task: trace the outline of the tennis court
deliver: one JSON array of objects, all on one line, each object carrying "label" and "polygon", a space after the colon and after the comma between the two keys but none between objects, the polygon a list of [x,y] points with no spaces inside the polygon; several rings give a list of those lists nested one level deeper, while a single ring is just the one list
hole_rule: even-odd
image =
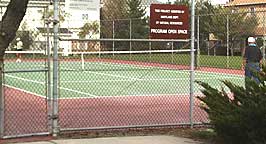
[{"label": "tennis court", "polygon": [[[124,127],[171,125],[190,124],[190,76],[189,55],[172,51],[163,53],[161,51],[158,53],[141,53],[123,52],[123,54],[110,52],[106,54],[102,53],[75,53],[65,56],[60,54],[58,72],[59,70],[59,81],[58,85],[60,130],[92,129],[97,128]],[[50,74],[51,89],[53,86],[52,80],[53,68],[52,62],[49,74],[48,67],[47,55],[39,52],[34,53],[30,52],[24,52],[22,62],[17,62],[13,52],[10,53],[6,55],[4,79],[5,91],[5,135],[8,136],[48,132],[48,124],[47,113],[50,113],[49,109],[48,80]],[[212,86],[220,89],[223,87],[221,80],[228,80],[240,85],[244,85],[244,78],[240,70],[224,69],[205,67],[195,70],[195,79],[206,82]],[[196,98],[193,103],[194,107],[193,122],[196,123],[208,122],[208,118],[205,112],[199,108],[199,102]],[[196,96],[202,96],[199,85],[195,84],[194,92]]]},{"label": "tennis court", "polygon": [[[178,66],[166,65],[161,64],[157,65],[153,63],[121,61],[104,59],[98,60],[78,61],[70,59],[60,62],[59,75],[60,83],[59,87],[61,99],[82,98],[109,97],[134,96],[145,96],[176,95],[189,95],[190,70],[182,70],[178,69]],[[45,90],[45,79],[46,75],[42,72],[26,73],[20,72],[22,73],[7,73],[5,76],[6,85],[18,89],[40,96],[45,96],[45,91],[38,91],[41,90]],[[229,80],[239,85],[244,85],[244,80],[243,76],[235,74],[206,71],[196,71],[195,78],[197,80],[206,82],[215,87],[220,88],[221,86],[221,80]],[[16,63],[15,61],[6,62],[5,66],[6,70],[12,70],[12,68],[21,69],[31,68],[32,69],[44,69],[44,62],[29,61],[25,61],[21,63]],[[200,88],[196,84],[195,93],[199,93]],[[35,89],[37,85],[39,89]]]}]

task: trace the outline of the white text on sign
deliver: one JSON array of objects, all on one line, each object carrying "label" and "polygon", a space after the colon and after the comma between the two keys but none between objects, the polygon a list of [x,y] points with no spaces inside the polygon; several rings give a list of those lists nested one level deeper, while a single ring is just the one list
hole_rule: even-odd
[{"label": "white text on sign", "polygon": [[151,29],[151,33],[162,34],[188,34],[188,31],[187,30],[183,30],[169,29]]}]

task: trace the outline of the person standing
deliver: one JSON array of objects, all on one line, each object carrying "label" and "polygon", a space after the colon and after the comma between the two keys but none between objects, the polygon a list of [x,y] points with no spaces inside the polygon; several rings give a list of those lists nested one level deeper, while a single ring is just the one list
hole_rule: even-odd
[{"label": "person standing", "polygon": [[19,37],[15,40],[17,41],[16,45],[16,49],[18,52],[16,55],[17,59],[16,62],[21,62],[21,55],[20,51],[22,51],[23,45],[23,43]]},{"label": "person standing", "polygon": [[249,37],[248,40],[248,46],[245,48],[243,60],[242,67],[245,71],[245,82],[247,77],[248,78],[257,81],[255,82],[259,84],[260,82],[258,78],[254,72],[259,72],[261,68],[260,69],[260,65],[262,61],[262,55],[261,51],[256,44],[256,41],[254,37]]}]

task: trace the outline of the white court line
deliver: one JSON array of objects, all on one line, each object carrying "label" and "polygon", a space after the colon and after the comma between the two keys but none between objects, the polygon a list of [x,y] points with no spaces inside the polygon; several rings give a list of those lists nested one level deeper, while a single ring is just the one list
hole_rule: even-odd
[{"label": "white court line", "polygon": [[[167,96],[172,96],[185,97],[189,97],[189,93],[178,93],[174,94],[143,94],[145,95],[141,94],[137,94],[123,95],[117,95],[103,96],[99,96],[99,98],[110,98],[125,97],[141,97],[150,96],[154,97]],[[77,99],[89,99],[92,97],[73,97],[69,98],[59,98],[62,100]],[[193,93],[197,96],[202,95],[204,94],[200,92],[198,93]]]},{"label": "white court line", "polygon": [[61,83],[95,83],[110,82],[125,82],[140,81],[176,81],[181,79],[122,79],[120,80],[87,80],[83,81],[85,80],[79,81],[74,81],[76,80],[72,81],[73,80],[67,81],[61,81]]},{"label": "white court line", "polygon": [[94,98],[99,97],[99,96],[91,94],[84,92],[79,91],[66,88],[62,87],[59,87],[59,89],[61,89],[72,92],[85,95],[89,96]]},{"label": "white court line", "polygon": [[4,86],[17,90],[27,93],[38,96],[39,97],[46,98],[46,96],[40,95],[36,93],[31,92],[26,90],[15,87],[10,85],[4,84]]},{"label": "white court line", "polygon": [[[244,77],[244,75],[234,74],[219,73],[217,72],[209,72],[196,70],[195,69],[196,75],[215,75],[213,76],[221,75],[233,77]],[[192,71],[190,70],[169,70],[169,72],[182,73],[187,73],[190,74],[188,72]],[[165,69],[160,69],[163,70]]]},{"label": "white court line", "polygon": [[[184,80],[188,80],[191,78],[185,78],[167,79],[142,79],[129,77],[125,76],[110,74],[103,73],[90,71],[85,71],[88,73],[92,73],[107,76],[122,78],[126,78],[128,80],[103,80],[81,81],[62,81],[60,82],[67,83],[84,83],[107,82],[115,82],[132,81],[173,81]],[[61,87],[58,88],[60,89],[76,93],[86,95],[92,97],[99,97],[99,96],[83,92],[67,88]],[[45,83],[44,82],[34,81],[36,80],[31,80],[19,77],[13,76],[6,74],[6,76],[17,79],[29,82],[37,83],[40,84],[45,85]],[[237,77],[229,76],[225,75],[224,79],[225,78],[242,79],[241,77]],[[180,71],[170,70],[170,72],[180,73],[184,73],[184,71]],[[213,79],[213,77],[210,77],[206,78],[196,78],[197,80],[200,79],[204,80],[207,79]],[[204,75],[204,73],[203,73],[200,75]],[[160,68],[159,70],[161,70]]]},{"label": "white court line", "polygon": [[20,80],[28,82],[31,82],[43,85],[45,85],[45,83],[43,82],[32,80],[19,77],[10,75],[11,74],[5,74],[5,76],[9,77]]},{"label": "white court line", "polygon": [[[127,80],[98,80],[80,81],[60,81],[63,83],[95,83],[112,82],[125,82],[142,81],[173,81],[184,80],[188,80],[191,78],[185,78],[159,79],[143,79],[131,77],[118,75],[114,74],[109,74],[100,72],[90,71],[85,71],[83,72],[89,73],[96,74],[100,75],[113,77],[120,78],[124,78]],[[210,74],[214,76],[209,76],[210,73],[206,73],[202,72],[203,73],[198,73],[195,75],[207,75],[207,79],[206,77],[202,78],[194,78],[197,80],[207,80],[212,79],[219,74],[213,73]],[[226,78],[233,79],[242,79],[242,77],[236,77],[232,75],[227,75],[225,73],[223,77],[220,77],[220,79]],[[175,70],[168,70],[167,68],[167,72],[181,73],[183,74],[188,72],[188,70],[181,70],[183,71]],[[114,64],[111,64],[103,62],[96,62],[97,64],[108,65],[112,66],[117,65],[121,67],[125,67],[125,65]],[[126,65],[128,67],[139,67],[143,69],[145,69],[154,68],[151,66],[147,66],[141,67],[137,65]],[[163,71],[166,69],[155,69],[159,71]]]},{"label": "white court line", "polygon": [[[119,97],[127,97],[144,96],[180,96],[178,97],[182,96],[186,96],[189,94],[185,93],[187,94],[179,94],[181,93],[173,94],[149,94],[143,95],[139,94],[123,95],[117,95],[113,96],[115,95],[107,96],[99,96],[93,95],[86,93],[74,90],[73,90],[66,88],[60,87],[58,88],[73,92],[81,94],[91,96],[89,97],[79,97],[63,98],[59,98],[62,99],[81,99],[98,98],[102,98]],[[19,90],[23,92],[38,96],[44,98],[46,98],[46,96],[40,95],[26,90],[15,87],[8,85],[4,85],[14,89]],[[14,76],[7,75],[10,77],[19,79],[24,81],[36,83],[44,85],[44,83],[32,80],[30,80]]]},{"label": "white court line", "polygon": [[[4,76],[10,77],[16,79],[22,80],[23,81],[35,83],[43,85],[47,84],[46,83],[33,80],[31,80],[15,76],[12,76],[8,74],[7,74]],[[73,92],[80,94],[86,95],[92,97],[98,97],[98,96],[91,94],[75,90],[67,88],[61,87],[57,87],[60,89],[68,91]],[[18,89],[22,91],[27,91],[22,89],[17,88]],[[29,91],[28,93],[30,93]]]},{"label": "white court line", "polygon": [[[129,67],[144,69],[157,68],[159,68],[155,70],[160,71],[166,71],[167,69],[167,72],[176,73],[189,74],[188,72],[191,70],[174,70],[170,68],[150,66],[145,66],[145,64],[142,68],[142,65],[136,65],[124,64],[120,66],[119,64],[112,64],[104,62],[95,62],[98,64],[107,65],[112,66],[117,65],[122,68],[126,66]],[[236,79],[240,79],[244,78],[244,76],[235,74],[229,74],[213,72],[195,71],[196,73],[196,75],[210,76],[215,77],[220,75],[224,76],[219,79],[225,78]],[[107,74],[98,72],[94,72],[90,71],[91,74],[92,73],[108,76],[123,78],[131,79],[136,80],[140,80],[141,82],[141,79],[129,77],[119,75]],[[206,79],[204,78],[194,78],[197,79]],[[88,72],[90,72],[89,71],[85,71]]]},{"label": "white court line", "polygon": [[[138,80],[133,79],[129,79],[123,80],[125,79],[117,80],[90,80],[72,81],[73,80],[67,81],[59,81],[62,83],[97,83],[112,82],[125,82],[140,81],[177,81],[184,80],[188,80],[191,78],[173,78],[169,79],[136,79]],[[208,77],[203,78],[196,78],[196,80],[206,80],[215,79],[212,77]],[[241,79],[243,78],[238,78],[232,77],[228,76],[230,77],[223,77],[221,78],[237,79]]]},{"label": "white court line", "polygon": [[135,80],[140,80],[142,79],[131,77],[118,75],[112,74],[108,74],[99,72],[89,71],[85,71],[83,72],[90,73],[97,74],[105,76],[108,76],[120,78],[124,78],[133,80],[137,81]]},{"label": "white court line", "polygon": [[[66,88],[62,87],[59,87],[59,89],[60,89],[76,93],[86,95],[92,97],[90,98],[105,97],[111,97],[109,96],[98,96],[94,95],[79,91]],[[38,84],[45,85],[45,83],[44,82],[34,81],[36,80],[31,80],[15,76],[12,76],[8,74],[7,74],[4,76],[10,77],[16,79],[22,80],[28,82],[36,83]],[[18,88],[8,85],[10,87],[27,93],[42,97],[46,97],[41,95],[22,89]],[[184,94],[149,94],[147,95],[142,95],[145,96],[153,96],[158,95],[156,96],[165,95],[186,95]],[[127,96],[141,96],[141,94],[137,95],[120,95],[114,96],[112,97]],[[84,97],[80,97],[76,98],[59,98],[62,99],[77,99],[82,98]],[[127,80],[130,81],[134,81],[132,80]],[[179,80],[181,79],[177,79],[175,80]],[[89,81],[85,81],[83,82],[87,82]],[[89,97],[85,97],[83,98],[87,98]],[[146,79],[141,79],[144,80]],[[139,80],[141,80],[140,78]],[[71,82],[70,80],[69,82]]]}]

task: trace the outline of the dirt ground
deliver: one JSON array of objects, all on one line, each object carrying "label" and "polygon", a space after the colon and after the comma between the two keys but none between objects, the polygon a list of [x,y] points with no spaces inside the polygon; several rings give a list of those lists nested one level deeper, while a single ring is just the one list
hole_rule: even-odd
[{"label": "dirt ground", "polygon": [[105,130],[85,131],[65,132],[60,135],[59,138],[97,138],[102,137],[131,136],[143,136],[162,135],[168,135],[187,138],[203,142],[206,144],[223,144],[219,138],[217,138],[216,133],[210,128],[206,127],[194,128],[192,129],[188,127],[172,127],[168,128],[140,128],[120,129]]}]

